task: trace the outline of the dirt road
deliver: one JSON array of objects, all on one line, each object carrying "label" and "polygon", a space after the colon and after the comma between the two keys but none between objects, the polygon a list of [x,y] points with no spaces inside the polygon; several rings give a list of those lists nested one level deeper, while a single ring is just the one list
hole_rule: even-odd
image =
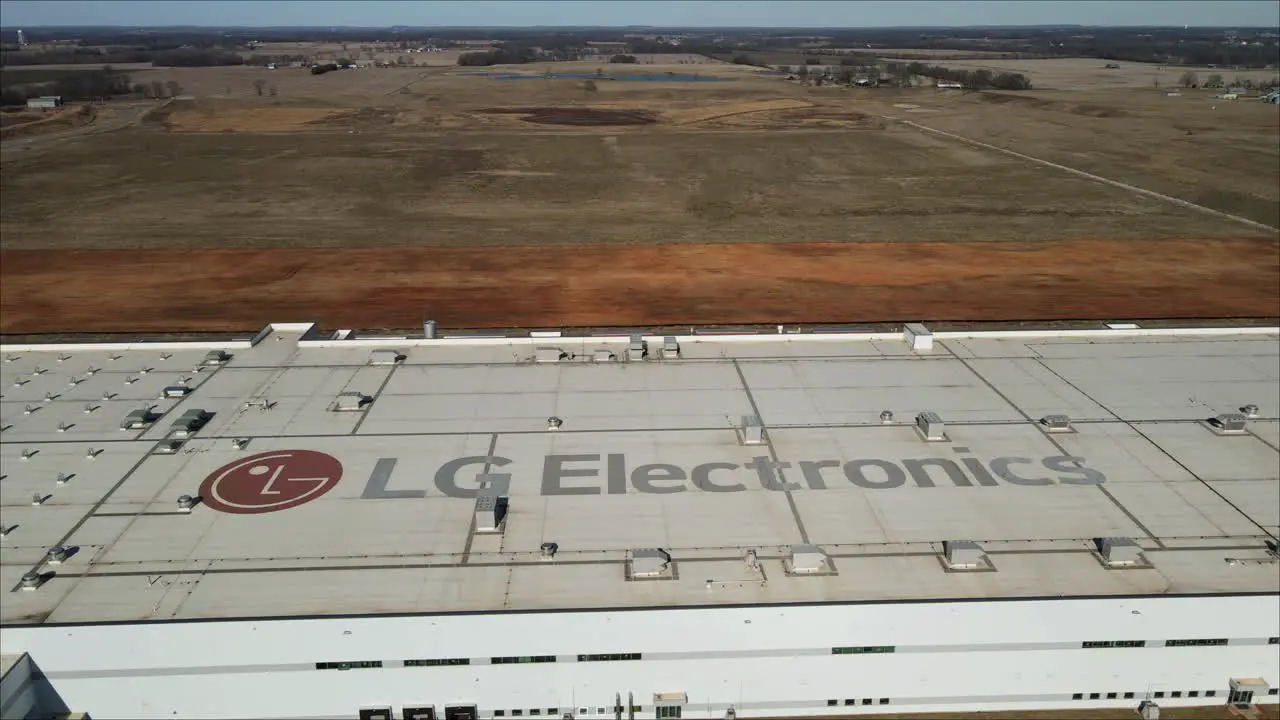
[{"label": "dirt road", "polygon": [[1280,305],[1280,244],[1270,240],[1229,240],[889,243],[823,243],[475,248],[251,249],[99,251],[0,251],[0,333],[212,331],[253,331],[270,321],[318,321],[325,328],[410,328],[429,316],[445,327],[553,327],[928,320],[1119,319],[1275,316]]}]

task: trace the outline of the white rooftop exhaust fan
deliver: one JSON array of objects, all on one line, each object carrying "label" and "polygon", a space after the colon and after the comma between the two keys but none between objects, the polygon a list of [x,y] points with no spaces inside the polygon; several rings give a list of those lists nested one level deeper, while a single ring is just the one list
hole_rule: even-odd
[{"label": "white rooftop exhaust fan", "polygon": [[664,337],[662,353],[662,359],[678,359],[680,356],[680,351],[677,339],[673,336]]},{"label": "white rooftop exhaust fan", "polygon": [[1244,415],[1248,419],[1255,419],[1259,417],[1259,407],[1255,404],[1248,404],[1240,408],[1240,413]]},{"label": "white rooftop exhaust fan", "polygon": [[554,542],[545,542],[540,545],[540,558],[545,561],[553,560],[558,550],[558,544]]},{"label": "white rooftop exhaust fan", "polygon": [[60,565],[68,558],[69,554],[68,550],[64,547],[60,545],[56,545],[48,549],[46,554],[47,562],[51,565]]},{"label": "white rooftop exhaust fan", "polygon": [[196,502],[192,496],[183,494],[177,498],[177,507],[179,512],[190,513]]},{"label": "white rooftop exhaust fan", "polygon": [[547,429],[550,431],[555,431],[560,429],[563,424],[563,419],[553,416],[547,419]]},{"label": "white rooftop exhaust fan", "polygon": [[880,413],[879,418],[882,423],[887,424],[894,422],[894,415],[892,411],[888,410],[884,410]]},{"label": "white rooftop exhaust fan", "polygon": [[34,591],[43,583],[44,577],[36,572],[26,572],[21,579],[21,589],[25,591]]},{"label": "white rooftop exhaust fan", "polygon": [[918,414],[916,418],[916,429],[924,440],[931,442],[947,441],[948,439],[945,430],[945,424],[937,413],[930,411],[925,411]]}]

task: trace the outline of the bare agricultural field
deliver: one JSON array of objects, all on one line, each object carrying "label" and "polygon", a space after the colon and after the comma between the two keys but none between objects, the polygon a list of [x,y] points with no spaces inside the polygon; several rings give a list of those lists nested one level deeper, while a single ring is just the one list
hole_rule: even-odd
[{"label": "bare agricultural field", "polygon": [[[1180,77],[1187,71],[1197,72],[1202,82],[1212,74],[1221,74],[1228,83],[1238,78],[1259,82],[1269,82],[1280,74],[1277,70],[1250,70],[1242,71],[1113,61],[1085,58],[1063,59],[1012,59],[949,60],[939,63],[945,66],[969,70],[985,69],[995,72],[1014,72],[1026,75],[1036,89],[1087,91],[1118,89],[1153,89],[1178,87]],[[1105,69],[1107,63],[1120,65],[1119,69]]]}]

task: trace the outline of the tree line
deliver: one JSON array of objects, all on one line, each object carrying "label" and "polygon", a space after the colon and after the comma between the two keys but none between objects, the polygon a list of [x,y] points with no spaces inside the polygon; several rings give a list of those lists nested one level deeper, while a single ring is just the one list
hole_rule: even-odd
[{"label": "tree line", "polygon": [[237,53],[215,48],[179,48],[160,50],[137,48],[88,48],[76,47],[72,48],[43,51],[0,52],[0,66],[10,66],[14,67],[51,64],[76,64],[95,65],[137,63],[149,63],[157,67],[197,67],[243,65],[245,60]]},{"label": "tree line", "polygon": [[61,96],[64,101],[85,101],[100,100],[135,92],[137,87],[131,85],[128,75],[114,72],[105,68],[100,70],[71,72],[50,82],[8,86],[0,90],[0,106],[25,105],[27,99],[44,96]]}]

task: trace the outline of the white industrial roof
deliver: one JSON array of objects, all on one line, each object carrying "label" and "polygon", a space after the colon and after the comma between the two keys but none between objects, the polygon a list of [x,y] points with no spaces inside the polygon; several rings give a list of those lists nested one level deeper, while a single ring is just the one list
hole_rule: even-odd
[{"label": "white industrial roof", "polygon": [[[627,361],[627,338],[390,342],[405,357],[396,365],[370,364],[372,346],[359,341],[301,342],[302,330],[286,327],[196,373],[209,347],[7,348],[0,372],[0,525],[0,623],[15,624],[318,615],[966,598],[1277,592],[1280,574],[1266,546],[1280,531],[1280,336],[1273,330],[1212,335],[1119,333],[938,336],[931,351],[888,336],[682,337],[679,359],[663,359],[661,338],[651,339],[649,359]],[[475,499],[476,478],[485,471],[509,499],[500,533],[475,532]],[[970,573],[949,570],[940,556],[944,540],[977,540],[990,562]],[[215,414],[172,455],[155,453],[177,416],[196,407]],[[1107,568],[1092,541],[1100,537],[1130,537],[1144,550],[1139,563]],[[797,544],[816,544],[832,559],[826,572],[793,575],[783,565]],[[673,561],[660,576],[632,579],[627,558],[640,548],[662,548]],[[1202,420],[1252,403],[1260,407],[1241,435],[1219,435]],[[945,421],[947,442],[926,442],[913,426],[916,414],[927,409]],[[120,430],[123,416],[145,404],[164,414],[150,429]],[[752,414],[763,419],[767,444],[744,445],[735,426]],[[372,398],[362,411],[334,412],[334,400],[345,391]],[[1068,414],[1075,432],[1049,434],[1037,421],[1048,414]],[[560,347],[573,356],[557,363],[533,363],[539,346]],[[192,393],[161,399],[164,388],[186,381]],[[55,544],[70,549],[61,565],[44,562]],[[20,590],[24,573],[42,574],[38,589]],[[596,348],[610,348],[618,362],[591,362]],[[183,494],[200,498],[189,514],[177,508]],[[321,452],[333,459],[305,463],[298,451]],[[543,543],[559,546],[552,559],[543,558]],[[274,512],[236,512],[276,503]],[[759,571],[743,559],[755,549]]]}]

